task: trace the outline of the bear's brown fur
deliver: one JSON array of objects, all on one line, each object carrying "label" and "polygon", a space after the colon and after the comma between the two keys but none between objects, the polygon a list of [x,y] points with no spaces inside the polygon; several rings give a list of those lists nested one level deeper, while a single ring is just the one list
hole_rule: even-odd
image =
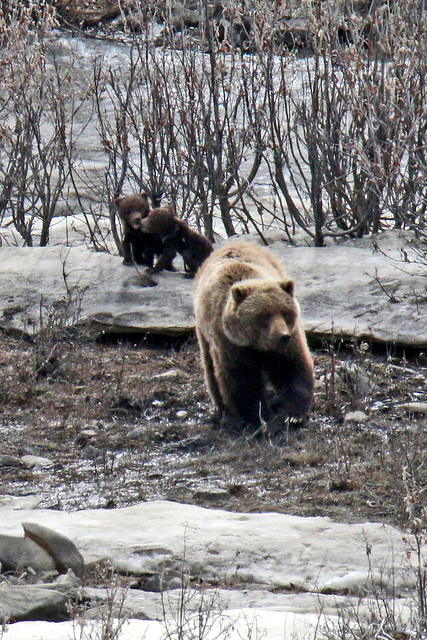
[{"label": "bear's brown fur", "polygon": [[[206,382],[211,398],[220,417],[235,419],[249,425],[260,426],[264,420],[276,422],[286,418],[300,420],[306,416],[311,406],[314,384],[313,363],[301,323],[299,306],[294,296],[294,284],[280,264],[269,251],[252,243],[238,241],[226,245],[212,253],[199,270],[195,280],[194,299],[197,338],[199,342]],[[268,399],[269,385],[275,394]]]},{"label": "bear's brown fur", "polygon": [[[138,264],[152,267],[154,262],[154,257],[162,255],[163,251],[163,245],[159,234],[150,234],[142,231],[140,227],[141,222],[149,213],[150,208],[148,198],[146,192],[138,194],[115,198],[114,202],[117,207],[118,212],[123,224],[123,233],[122,246],[123,264],[128,265]],[[169,259],[169,262],[165,261],[165,268],[173,270],[172,263]]]},{"label": "bear's brown fur", "polygon": [[191,229],[186,222],[178,218],[175,214],[173,207],[162,207],[151,210],[149,214],[141,223],[141,229],[146,232],[160,234],[163,244],[164,252],[154,267],[153,272],[159,271],[165,268],[164,265],[170,256],[175,256],[177,251],[183,257],[185,270],[190,274],[194,275],[200,266],[213,250],[211,242],[204,236]]},{"label": "bear's brown fur", "polygon": [[144,191],[139,194],[129,195],[115,198],[114,201],[118,209],[119,214],[122,219],[127,219],[131,212],[140,212],[143,218],[147,216],[150,210],[150,206],[147,194]]}]

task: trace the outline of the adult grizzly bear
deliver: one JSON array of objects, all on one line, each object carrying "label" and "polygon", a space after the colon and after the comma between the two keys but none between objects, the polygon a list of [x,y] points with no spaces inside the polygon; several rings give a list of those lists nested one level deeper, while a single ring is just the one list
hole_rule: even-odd
[{"label": "adult grizzly bear", "polygon": [[185,270],[189,275],[194,275],[200,266],[213,250],[211,242],[204,236],[191,229],[186,222],[178,218],[175,214],[174,207],[162,207],[151,210],[149,214],[141,223],[141,229],[146,232],[159,234],[162,239],[163,245],[163,253],[154,267],[152,271],[156,272],[165,268],[164,264],[178,252],[183,257]]},{"label": "adult grizzly bear", "polygon": [[294,284],[280,264],[267,250],[251,243],[238,241],[226,245],[212,253],[199,270],[195,280],[194,299],[197,338],[199,342],[206,382],[211,398],[220,417],[236,419],[240,422],[257,427],[272,417],[274,425],[285,417],[298,422],[309,412],[313,396],[314,378],[313,363],[301,324],[299,306],[294,296]]},{"label": "adult grizzly bear", "polygon": [[[140,228],[140,223],[149,213],[150,208],[148,198],[146,192],[138,194],[115,198],[114,203],[116,204],[119,216],[123,224],[123,235],[122,244],[123,264],[128,265],[138,264],[152,267],[154,262],[154,257],[162,255],[163,251],[163,245],[159,234],[150,234],[143,232]],[[165,263],[165,268],[173,270],[171,261]]]}]

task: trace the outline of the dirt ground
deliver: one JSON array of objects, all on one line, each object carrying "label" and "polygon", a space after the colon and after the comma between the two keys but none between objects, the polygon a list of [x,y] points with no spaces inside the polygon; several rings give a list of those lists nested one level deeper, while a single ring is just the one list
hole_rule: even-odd
[{"label": "dirt ground", "polygon": [[[177,340],[138,336],[100,342],[83,331],[52,331],[32,338],[21,339],[0,334],[0,494],[41,496],[41,507],[53,509],[115,508],[146,500],[165,499],[216,508],[248,512],[274,511],[305,516],[319,515],[346,522],[373,520],[406,526],[409,507],[413,516],[424,507],[427,482],[427,416],[410,412],[403,403],[427,400],[427,357],[423,354],[383,349],[374,354],[366,343],[324,342],[313,350],[316,366],[316,398],[308,424],[298,428],[284,426],[282,432],[253,439],[249,433],[228,433],[215,422],[202,374],[196,339]],[[51,468],[29,470],[19,459],[28,453],[50,459]]]}]

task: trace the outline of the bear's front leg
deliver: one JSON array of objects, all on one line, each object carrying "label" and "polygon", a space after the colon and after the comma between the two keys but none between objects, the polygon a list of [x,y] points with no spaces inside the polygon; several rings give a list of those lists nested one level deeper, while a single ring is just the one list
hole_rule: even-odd
[{"label": "bear's front leg", "polygon": [[223,402],[215,375],[213,358],[212,358],[209,344],[201,332],[196,328],[196,333],[198,340],[201,353],[203,369],[205,376],[205,380],[209,394],[217,412],[220,418],[223,414],[224,410]]},{"label": "bear's front leg", "polygon": [[214,366],[215,376],[224,408],[223,413],[224,417],[241,422],[246,426],[259,428],[262,424],[260,412],[263,390],[263,384],[261,367],[259,367],[250,350],[238,349],[229,345],[228,350],[222,352],[220,359],[214,356]]},{"label": "bear's front leg", "polygon": [[154,266],[147,271],[150,273],[157,273],[163,270],[172,271],[176,271],[176,269],[173,265],[173,259],[175,258],[176,254],[175,250],[171,249],[165,249]]},{"label": "bear's front leg", "polygon": [[123,262],[124,265],[129,266],[133,266],[134,262],[133,260],[132,249],[132,245],[130,240],[125,234],[125,236],[121,244],[122,248]]},{"label": "bear's front leg", "polygon": [[311,357],[299,357],[294,354],[290,357],[278,354],[273,353],[265,355],[264,367],[267,377],[273,386],[275,394],[269,403],[270,416],[272,417],[276,414],[299,421],[306,417],[310,411],[313,397],[314,383],[313,367]]}]

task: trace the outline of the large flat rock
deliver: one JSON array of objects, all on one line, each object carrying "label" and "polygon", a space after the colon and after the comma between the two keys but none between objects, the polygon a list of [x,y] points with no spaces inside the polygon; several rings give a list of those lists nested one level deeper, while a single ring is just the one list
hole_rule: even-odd
[{"label": "large flat rock", "polygon": [[[400,608],[408,605],[404,596],[414,597],[415,572],[409,565],[410,535],[405,539],[395,528],[378,523],[340,524],[323,517],[304,518],[275,513],[235,513],[164,501],[147,502],[120,509],[87,510],[70,513],[48,510],[13,508],[21,506],[19,500],[0,501],[1,534],[20,535],[22,520],[42,524],[70,538],[82,552],[86,563],[108,558],[122,571],[137,576],[176,570],[194,578],[201,578],[222,586],[216,592],[196,595],[186,592],[187,613],[200,611],[200,598],[212,603],[210,610],[213,626],[233,621],[228,633],[220,636],[212,630],[204,637],[208,640],[223,637],[236,640],[249,636],[249,630],[257,629],[266,640],[288,637],[299,639],[332,637],[320,632],[325,619],[336,624],[345,603],[358,610],[360,616],[368,613],[377,589],[381,589],[382,597],[394,597],[393,606]],[[171,622],[184,594],[178,589],[163,596],[132,590],[126,595],[125,606],[137,617],[151,620],[128,620],[117,638],[164,637],[164,623],[158,622],[166,615]],[[5,640],[16,638],[68,638],[73,624],[63,622],[52,636],[52,626],[42,622],[30,628],[26,622],[10,625],[4,636]],[[401,602],[395,601],[397,592]]]},{"label": "large flat rock", "polygon": [[[276,513],[250,514],[235,513],[164,501],[154,501],[114,510],[102,509],[87,510],[68,513],[43,509],[19,510],[0,505],[1,534],[20,535],[23,520],[47,527],[72,540],[82,554],[86,563],[108,558],[122,571],[140,575],[157,571],[173,562],[183,561],[192,575],[200,573],[219,580],[229,573],[244,584],[259,585],[272,589],[297,588],[308,592],[333,591],[364,585],[368,579],[369,567],[366,549],[368,542],[372,548],[369,560],[372,573],[380,576],[384,584],[390,579],[390,585],[413,586],[414,576],[404,572],[407,548],[399,531],[392,527],[376,523],[348,524],[335,523],[325,517],[300,517]],[[387,573],[391,549],[395,565],[402,567],[401,578]]]},{"label": "large flat rock", "polygon": [[[184,335],[194,332],[194,321],[191,292],[193,284],[182,272],[156,274],[154,287],[141,286],[143,270],[123,266],[118,256],[93,252],[83,246],[69,248],[55,246],[44,248],[0,248],[0,327],[36,332],[42,323],[61,322],[59,314],[63,312],[69,322],[89,320],[98,332],[150,332],[173,335]],[[296,282],[296,289],[307,331],[316,336],[354,337],[417,347],[427,347],[427,268],[413,251],[410,236],[388,231],[376,238],[368,238],[322,248],[290,245],[274,237],[269,248],[280,259]],[[406,254],[410,261],[402,261]],[[251,236],[252,241],[260,241]]]},{"label": "large flat rock", "polygon": [[111,332],[152,332],[176,335],[193,332],[194,326],[191,293],[192,282],[185,278],[183,272],[170,273],[165,272],[155,276],[156,286],[141,286],[144,276],[144,270],[122,265],[121,257],[103,253],[96,253],[83,246],[68,248],[57,246],[42,248],[0,248],[0,326],[36,333],[43,323],[61,322],[66,317],[69,323],[89,320],[99,332],[105,330]]}]

